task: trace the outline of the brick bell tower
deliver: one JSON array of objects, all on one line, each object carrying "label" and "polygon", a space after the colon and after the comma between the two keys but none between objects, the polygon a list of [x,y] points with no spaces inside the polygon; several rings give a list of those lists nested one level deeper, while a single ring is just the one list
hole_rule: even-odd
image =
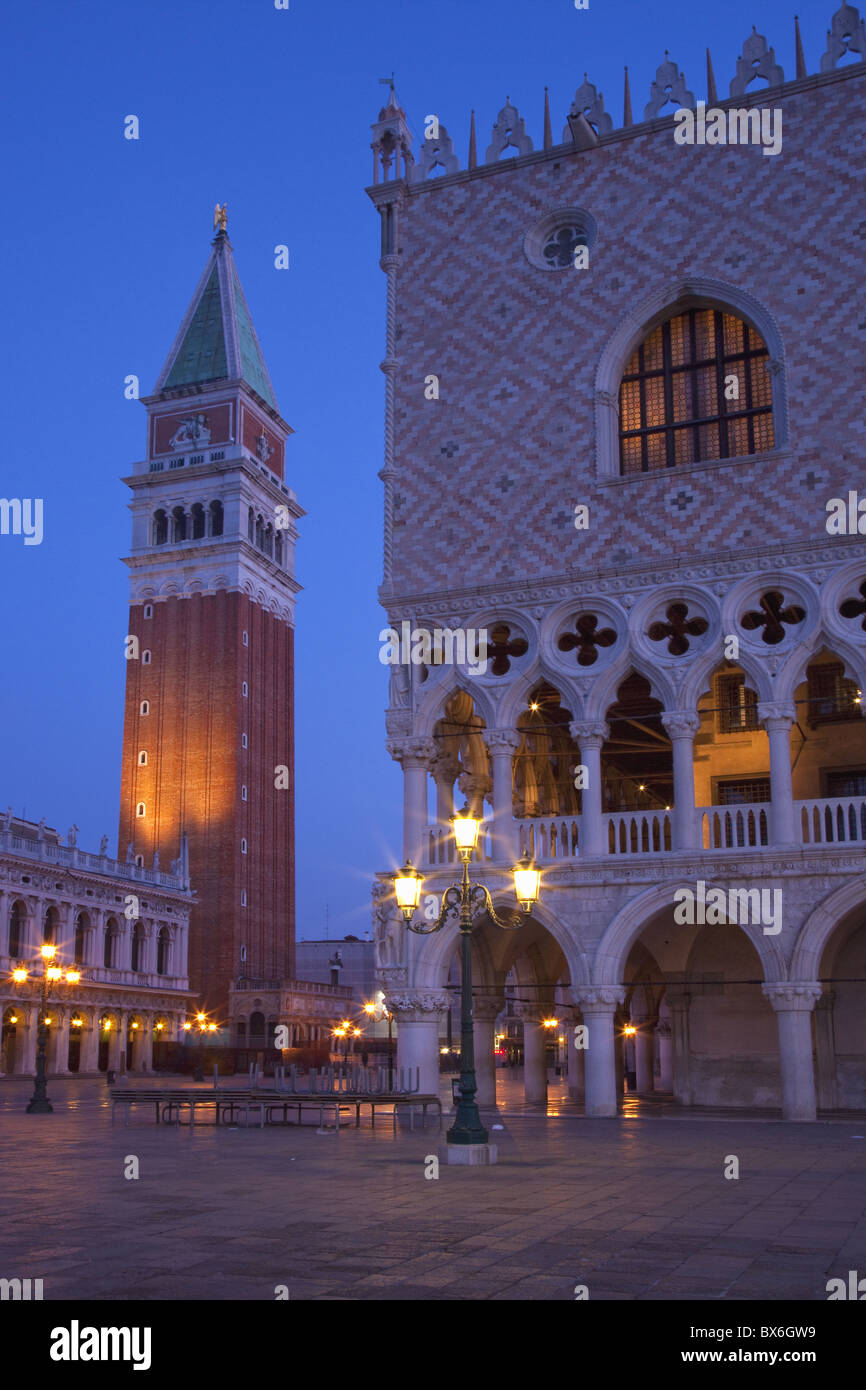
[{"label": "brick bell tower", "polygon": [[189,876],[197,898],[190,923],[190,983],[220,1026],[228,1020],[230,982],[237,977],[283,979],[294,974],[294,859],[293,654],[295,521],[305,513],[284,481],[285,443],[292,430],[281,416],[236,270],[223,210],[216,215],[211,254],[152,395],[142,399],[148,413],[146,457],[125,481],[131,489],[130,607],[119,838],[120,858],[130,853],[150,868],[157,845],[179,845],[187,835]]}]

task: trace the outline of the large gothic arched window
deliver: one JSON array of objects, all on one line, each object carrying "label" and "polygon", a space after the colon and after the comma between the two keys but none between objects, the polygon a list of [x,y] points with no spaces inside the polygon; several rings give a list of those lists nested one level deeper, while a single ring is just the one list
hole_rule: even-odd
[{"label": "large gothic arched window", "polygon": [[747,456],[774,448],[774,434],[768,349],[756,330],[745,320],[712,307],[687,308],[656,326],[634,352],[623,373],[619,394],[620,416],[620,473],[627,475],[695,462]]}]

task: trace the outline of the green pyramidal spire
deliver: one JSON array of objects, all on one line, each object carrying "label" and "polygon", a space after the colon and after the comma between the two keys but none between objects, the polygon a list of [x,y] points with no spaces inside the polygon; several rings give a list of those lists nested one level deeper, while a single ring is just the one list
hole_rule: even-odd
[{"label": "green pyramidal spire", "polygon": [[244,380],[274,411],[278,410],[273,389],[234,263],[232,248],[225,230],[220,230],[214,239],[209,259],[171,350],[154,389],[154,393],[195,385],[202,385],[225,380]]}]

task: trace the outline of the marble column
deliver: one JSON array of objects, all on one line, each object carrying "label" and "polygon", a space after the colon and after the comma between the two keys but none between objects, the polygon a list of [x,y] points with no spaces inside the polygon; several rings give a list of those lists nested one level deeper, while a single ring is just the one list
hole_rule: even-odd
[{"label": "marble column", "polygon": [[652,1024],[650,1020],[643,1018],[633,1020],[637,1030],[633,1040],[635,1053],[636,1088],[638,1093],[643,1094],[651,1093],[653,1089],[653,1039]]},{"label": "marble column", "polygon": [[667,1021],[661,1020],[656,1027],[656,1036],[658,1040],[659,1074],[655,1084],[655,1089],[665,1093],[673,1091],[673,1078],[671,1028]]},{"label": "marble column", "polygon": [[585,1112],[588,1117],[616,1116],[619,1097],[617,1092],[614,1032],[614,1016],[625,995],[625,990],[619,985],[604,986],[580,986],[574,990],[575,1003],[581,1008],[584,1023],[588,1029],[588,1045],[586,1051],[586,1093]]},{"label": "marble column", "polygon": [[796,719],[796,710],[793,705],[782,702],[758,702],[758,716],[768,735],[771,791],[770,826],[770,843],[773,848],[791,846],[799,842],[795,832],[791,763],[790,730]]},{"label": "marble column", "polygon": [[19,1020],[16,1026],[16,1046],[14,1072],[17,1075],[35,1075],[38,1034],[39,1004],[34,1004],[15,1009]]},{"label": "marble column", "polygon": [[608,851],[608,842],[605,825],[602,819],[602,792],[601,751],[603,744],[609,736],[609,725],[603,721],[571,721],[569,728],[572,738],[578,743],[581,762],[586,769],[585,784],[580,790],[581,798],[581,812],[579,828],[579,849],[581,857],[606,855]]},{"label": "marble column", "polygon": [[546,1057],[547,1031],[543,1028],[541,1020],[544,1015],[536,1009],[520,1007],[518,1013],[523,1022],[524,1056],[524,1092],[526,1101],[535,1104],[547,1104],[547,1066]]},{"label": "marble column", "polygon": [[835,991],[826,988],[815,1006],[815,1031],[817,1083],[817,1104],[820,1109],[830,1110],[838,1108],[838,1080],[836,1070],[836,1062],[834,1017]]},{"label": "marble column", "polygon": [[779,1037],[782,1111],[784,1120],[801,1121],[815,1121],[817,1106],[813,1054],[811,1016],[816,1003],[821,996],[821,985],[817,981],[765,983],[761,989],[776,1012]]},{"label": "marble column", "polygon": [[394,1014],[397,1027],[397,1069],[420,1069],[420,1092],[427,1094],[438,1094],[440,1085],[439,1063],[441,1018],[449,1006],[448,997],[443,991],[415,991],[386,994],[386,1005]]},{"label": "marble column", "polygon": [[79,1069],[79,1074],[96,1074],[98,1070],[98,1056],[99,1036],[98,1032],[99,1018],[99,1011],[90,1009],[82,1012],[83,1024],[81,1030],[81,1045]]},{"label": "marble column", "polygon": [[690,1052],[689,1013],[691,997],[687,990],[668,987],[665,996],[671,1020],[672,1078],[672,1088],[675,1101],[682,1105],[691,1105],[693,1101],[690,1077]]},{"label": "marble column", "polygon": [[474,1000],[473,1005],[473,1023],[475,1064],[477,1088],[476,1098],[478,1105],[490,1108],[496,1105],[495,1021],[504,1006],[501,1000]]},{"label": "marble column", "polygon": [[403,817],[403,857],[411,860],[416,866],[427,859],[427,847],[424,842],[428,819],[427,788],[428,775],[435,765],[437,749],[434,739],[420,737],[408,737],[388,741],[387,748],[392,757],[399,761],[403,770],[404,784]]},{"label": "marble column", "polygon": [[614,1015],[614,1045],[615,1067],[615,1080],[617,1096],[621,1099],[625,1092],[626,1052],[626,1041],[623,1034],[623,1029],[626,1021],[618,1014]]},{"label": "marble column", "polygon": [[492,844],[494,860],[511,865],[518,857],[517,825],[513,813],[513,757],[520,743],[520,737],[512,730],[492,730],[484,733],[483,738],[488,750],[492,766],[493,793],[493,825]]},{"label": "marble column", "polygon": [[154,1015],[147,1015],[142,1020],[141,1036],[140,1069],[143,1073],[149,1073],[153,1071],[153,1045],[155,1036],[154,1029]]},{"label": "marble column", "polygon": [[454,786],[459,770],[459,763],[451,757],[439,754],[432,769],[436,790],[437,821],[441,828],[451,831],[450,821],[454,813]]},{"label": "marble column", "polygon": [[68,1065],[71,1010],[67,1007],[61,1009],[49,1007],[54,1026],[51,1028],[53,1048],[53,1073],[57,1075],[69,1075]]},{"label": "marble column", "polygon": [[693,745],[695,735],[700,728],[701,718],[695,713],[679,711],[662,713],[661,720],[672,741],[673,755],[673,779],[672,846],[674,850],[689,850],[697,848],[699,843],[699,829],[695,803]]},{"label": "marble column", "polygon": [[575,1018],[569,1025],[567,1034],[568,1040],[568,1093],[574,1099],[583,1100],[585,1096],[585,1070],[586,1048],[575,1046],[575,1028],[579,1022]]}]

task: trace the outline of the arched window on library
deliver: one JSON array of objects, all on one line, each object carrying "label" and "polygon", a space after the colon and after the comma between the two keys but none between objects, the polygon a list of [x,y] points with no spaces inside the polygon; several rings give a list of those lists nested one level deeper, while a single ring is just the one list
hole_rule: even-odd
[{"label": "arched window on library", "polygon": [[77,914],[74,938],[74,962],[77,967],[85,963],[86,944],[90,923],[89,915],[85,912]]},{"label": "arched window on library", "polygon": [[60,917],[59,910],[53,906],[49,906],[45,913],[43,927],[43,943],[58,945],[58,937],[60,921]]},{"label": "arched window on library", "polygon": [[145,931],[141,922],[137,922],[133,928],[131,948],[131,967],[133,971],[141,972],[144,967]]},{"label": "arched window on library", "polygon": [[169,974],[168,970],[170,939],[170,935],[167,927],[164,926],[160,928],[157,940],[157,974],[162,975]]},{"label": "arched window on library", "polygon": [[116,963],[117,942],[119,937],[119,927],[115,919],[110,918],[105,927],[103,960],[104,968],[111,969]]},{"label": "arched window on library", "polygon": [[8,952],[9,956],[15,958],[20,956],[25,934],[26,908],[24,903],[19,900],[12,904],[9,922],[9,937]]},{"label": "arched window on library", "polygon": [[623,373],[619,393],[620,416],[619,429],[621,475],[629,475],[697,462],[749,456],[773,449],[775,440],[768,347],[752,325],[733,314],[709,307],[694,307],[679,313],[656,325],[635,350]]}]

